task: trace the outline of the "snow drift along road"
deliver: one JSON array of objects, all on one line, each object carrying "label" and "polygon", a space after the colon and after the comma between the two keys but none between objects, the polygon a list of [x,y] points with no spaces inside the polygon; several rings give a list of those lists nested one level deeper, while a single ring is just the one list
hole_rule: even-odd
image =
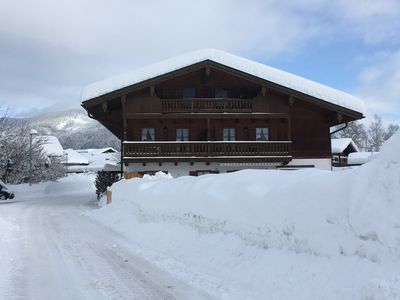
[{"label": "snow drift along road", "polygon": [[136,243],[136,250],[149,260],[181,279],[188,281],[221,299],[400,299],[400,178],[400,132],[383,147],[380,157],[361,167],[339,172],[312,170],[291,171],[249,170],[228,174],[173,178],[162,174],[152,177],[122,181],[113,185],[113,204],[91,213],[91,217],[122,233],[127,239]]}]

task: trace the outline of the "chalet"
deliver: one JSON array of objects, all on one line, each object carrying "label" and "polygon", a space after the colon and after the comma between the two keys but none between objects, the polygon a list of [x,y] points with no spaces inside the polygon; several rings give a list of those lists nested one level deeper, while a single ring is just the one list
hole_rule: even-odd
[{"label": "chalet", "polygon": [[351,138],[336,138],[338,139],[333,139],[331,140],[332,162],[332,166],[336,167],[340,167],[347,166],[348,164],[348,157],[350,153],[359,152],[359,148],[357,146]]},{"label": "chalet", "polygon": [[121,140],[123,167],[125,172],[149,173],[157,171],[166,171],[176,176],[181,175],[226,172],[247,168],[288,168],[315,167],[325,169],[331,169],[331,127],[363,118],[364,110],[363,102],[357,98],[345,93],[286,72],[218,50],[206,49],[186,54],[145,67],[132,72],[91,84],[84,89],[82,95],[82,104],[90,117],[96,119]]}]

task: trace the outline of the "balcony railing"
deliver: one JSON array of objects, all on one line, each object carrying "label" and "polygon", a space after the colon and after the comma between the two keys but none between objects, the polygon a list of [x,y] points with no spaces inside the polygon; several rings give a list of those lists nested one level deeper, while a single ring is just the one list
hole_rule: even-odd
[{"label": "balcony railing", "polygon": [[208,113],[213,112],[217,113],[230,112],[252,112],[252,99],[242,99],[220,98],[186,98],[184,99],[161,99],[162,112],[165,113]]},{"label": "balcony railing", "polygon": [[173,141],[145,142],[132,142],[126,141],[123,146],[124,154],[124,160],[138,161],[148,158],[156,158],[160,160],[168,158],[184,159],[185,158],[207,158],[205,159],[214,158],[214,159],[221,158],[239,158],[243,159],[250,158],[273,158],[273,160],[291,160],[290,151],[291,141],[236,141],[232,142],[218,141],[199,141],[177,142]]}]

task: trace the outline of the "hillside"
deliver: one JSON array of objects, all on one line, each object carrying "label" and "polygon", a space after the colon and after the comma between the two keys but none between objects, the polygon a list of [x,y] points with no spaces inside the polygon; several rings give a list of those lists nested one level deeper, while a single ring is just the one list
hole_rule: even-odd
[{"label": "hillside", "polygon": [[73,149],[92,148],[101,148],[109,146],[118,149],[120,148],[120,141],[98,122],[89,118],[84,110],[80,109],[74,109],[59,112],[55,112],[39,115],[28,120],[31,125],[31,128],[35,128],[42,135],[54,135],[58,137],[64,149],[73,148]]}]

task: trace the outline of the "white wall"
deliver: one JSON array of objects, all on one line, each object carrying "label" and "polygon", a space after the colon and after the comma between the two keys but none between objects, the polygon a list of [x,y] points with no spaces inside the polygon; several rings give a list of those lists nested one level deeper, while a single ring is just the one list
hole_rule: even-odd
[{"label": "white wall", "polygon": [[[197,162],[192,165],[187,162],[181,162],[176,165],[173,163],[162,163],[161,167],[158,163],[147,163],[144,167],[142,163],[131,163],[127,166],[124,166],[124,171],[131,172],[158,171],[168,171],[173,177],[188,176],[190,171],[218,171],[222,173],[229,171],[245,169],[276,169],[278,165],[275,163],[211,163],[208,165],[204,162]],[[297,166],[314,165],[315,167],[320,169],[331,170],[331,159],[295,159],[290,162],[288,166],[296,167]]]}]

